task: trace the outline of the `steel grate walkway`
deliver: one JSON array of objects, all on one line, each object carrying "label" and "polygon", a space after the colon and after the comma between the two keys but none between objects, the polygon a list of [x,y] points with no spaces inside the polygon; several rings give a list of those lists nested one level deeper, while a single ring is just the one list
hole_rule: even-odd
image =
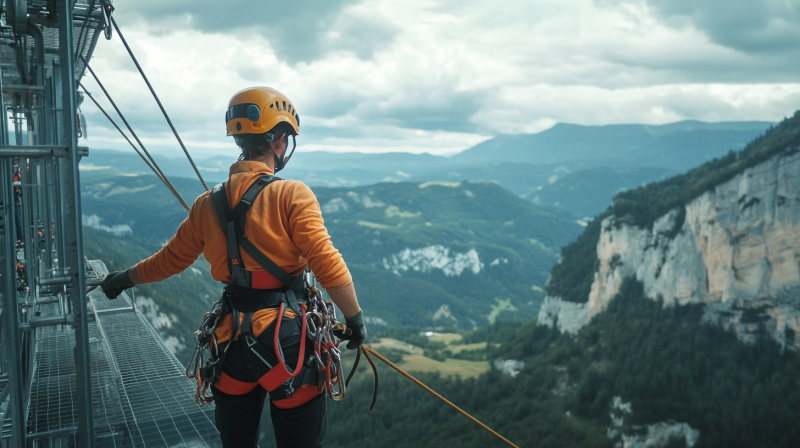
[{"label": "steel grate walkway", "polygon": [[[185,377],[183,367],[166,346],[158,334],[140,313],[134,312],[129,298],[124,294],[114,301],[107,300],[100,290],[91,293],[90,311],[94,311],[97,320],[89,325],[95,433],[95,445],[101,447],[220,447],[219,436],[213,424],[213,404],[200,409],[193,401],[195,387],[193,382]],[[35,359],[35,370],[31,387],[28,418],[28,434],[41,440],[50,439],[49,447],[74,446],[77,423],[75,416],[76,381],[73,358],[74,337],[72,329],[59,327],[39,327]],[[42,317],[59,312],[56,304],[41,306]],[[108,272],[101,261],[90,261],[90,267],[99,274]]]}]

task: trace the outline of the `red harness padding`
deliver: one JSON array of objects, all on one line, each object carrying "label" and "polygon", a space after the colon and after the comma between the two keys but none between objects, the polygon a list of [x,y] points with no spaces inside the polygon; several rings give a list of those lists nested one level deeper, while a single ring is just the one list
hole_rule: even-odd
[{"label": "red harness padding", "polygon": [[254,289],[275,289],[282,288],[283,284],[271,274],[265,270],[251,271],[251,287]]},{"label": "red harness padding", "polygon": [[[256,382],[244,382],[237,380],[222,372],[215,387],[222,392],[231,395],[242,395],[251,392],[258,384],[268,392],[275,390],[288,380],[299,375],[302,371],[304,359],[307,325],[306,314],[306,308],[305,304],[300,304],[303,324],[297,365],[291,372],[283,359],[279,336],[282,319],[285,309],[285,303],[281,303],[276,321],[274,336],[274,348],[278,363],[274,366]],[[279,402],[295,399],[293,397]],[[298,392],[302,391],[308,388],[301,388]],[[306,398],[312,399],[315,394]],[[307,390],[303,395],[308,395]]]},{"label": "red harness padding", "polygon": [[[261,382],[243,382],[235,379],[223,372],[220,377],[218,382],[215,387],[224,393],[231,395],[243,395],[249,393],[259,386]],[[273,404],[280,409],[290,409],[304,404],[314,398],[321,393],[316,385],[304,386],[299,389],[289,398],[281,400],[273,401]]]}]

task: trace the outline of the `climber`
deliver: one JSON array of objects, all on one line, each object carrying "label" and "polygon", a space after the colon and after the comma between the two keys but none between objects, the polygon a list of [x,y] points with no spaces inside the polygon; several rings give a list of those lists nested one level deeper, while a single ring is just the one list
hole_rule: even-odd
[{"label": "climber", "polygon": [[21,174],[17,163],[14,167],[13,183],[14,189],[13,191],[14,195],[14,210],[16,233],[16,245],[18,248],[23,246],[25,242],[24,233],[22,210]]},{"label": "climber", "polygon": [[[347,349],[356,349],[365,341],[367,332],[349,271],[340,253],[334,248],[323,222],[319,205],[312,191],[301,182],[274,177],[292,156],[286,154],[290,137],[294,140],[299,131],[299,115],[287,97],[272,88],[256,87],[240,91],[231,98],[226,116],[227,135],[232,136],[241,150],[239,161],[231,166],[228,181],[199,196],[173,238],[156,254],[126,270],[109,274],[101,287],[110,300],[135,284],[156,282],[184,271],[202,254],[210,264],[212,278],[225,284],[223,298],[227,308],[215,331],[217,347],[222,354],[221,375],[211,388],[216,407],[215,419],[224,447],[255,447],[258,439],[260,418],[267,392],[270,396],[270,411],[278,447],[320,447],[327,431],[326,397],[318,389],[316,379],[305,369],[281,384],[270,383],[269,373],[276,369],[293,368],[311,355],[311,344],[300,344],[302,320],[298,315],[306,293],[301,275],[308,265],[345,317],[347,332],[336,333],[339,338],[349,340]],[[267,359],[284,359],[279,365],[271,364],[258,353],[268,353]],[[286,309],[282,317],[278,317],[279,309]],[[279,341],[274,341],[279,324]],[[299,353],[301,345],[306,347],[305,353]]]}]

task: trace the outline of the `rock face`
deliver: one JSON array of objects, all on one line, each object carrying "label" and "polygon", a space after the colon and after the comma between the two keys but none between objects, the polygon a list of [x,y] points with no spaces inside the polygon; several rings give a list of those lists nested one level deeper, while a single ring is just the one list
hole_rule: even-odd
[{"label": "rock face", "polygon": [[584,326],[589,322],[589,307],[587,303],[576,303],[564,301],[557,297],[546,296],[540,309],[538,317],[538,323],[542,325],[546,325],[550,327],[557,324],[561,332],[575,334]]},{"label": "rock face", "polygon": [[621,397],[617,396],[612,399],[610,413],[611,425],[607,430],[607,435],[616,448],[661,448],[678,445],[692,448],[697,442],[701,432],[686,423],[676,422],[672,420],[648,425],[629,425],[624,422],[634,412],[630,402],[624,402]]},{"label": "rock face", "polygon": [[550,323],[557,314],[561,330],[573,332],[603,310],[618,291],[623,279],[631,275],[643,283],[646,295],[654,299],[661,297],[666,306],[700,303],[706,304],[705,320],[733,329],[745,341],[752,340],[757,332],[766,330],[780,343],[800,350],[800,338],[794,338],[800,330],[800,154],[778,156],[751,168],[690,202],[683,210],[675,209],[658,219],[651,230],[617,223],[613,216],[604,220],[597,249],[599,265],[585,309],[548,298],[540,313],[540,323]]}]

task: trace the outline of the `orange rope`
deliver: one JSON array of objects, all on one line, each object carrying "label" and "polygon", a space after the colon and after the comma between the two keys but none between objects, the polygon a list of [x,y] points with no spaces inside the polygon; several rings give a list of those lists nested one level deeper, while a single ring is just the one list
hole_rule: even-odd
[{"label": "orange rope", "polygon": [[366,345],[362,345],[361,348],[366,352],[370,353],[413,382],[467,418],[507,444],[512,447],[517,448],[517,446],[466,412],[461,409],[451,402],[437,393],[417,379]]}]

